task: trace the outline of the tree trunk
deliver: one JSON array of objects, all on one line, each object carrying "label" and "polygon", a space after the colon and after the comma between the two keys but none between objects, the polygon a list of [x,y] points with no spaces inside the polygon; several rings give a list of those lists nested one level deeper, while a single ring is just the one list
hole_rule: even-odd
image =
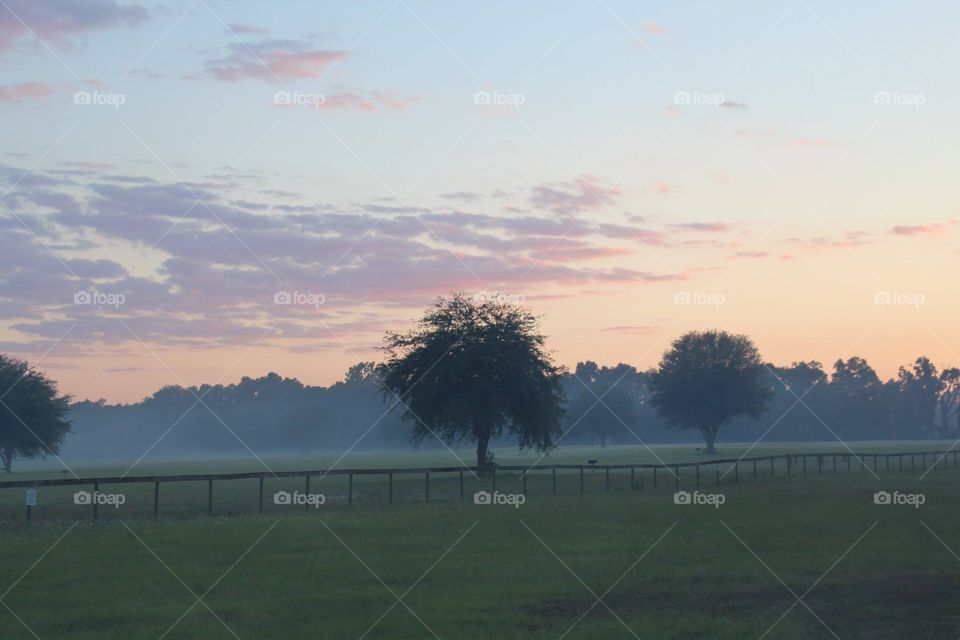
[{"label": "tree trunk", "polygon": [[701,431],[705,441],[706,445],[705,453],[711,454],[715,453],[714,443],[719,429],[719,425],[714,425],[710,426],[702,427]]},{"label": "tree trunk", "polygon": [[479,470],[484,470],[487,466],[487,457],[489,441],[489,435],[478,436],[476,454],[477,452],[477,466]]}]

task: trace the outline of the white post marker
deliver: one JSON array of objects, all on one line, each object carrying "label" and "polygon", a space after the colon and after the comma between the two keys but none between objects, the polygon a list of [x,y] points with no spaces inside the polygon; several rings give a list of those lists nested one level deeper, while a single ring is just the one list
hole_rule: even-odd
[{"label": "white post marker", "polygon": [[32,507],[37,505],[37,496],[38,492],[36,487],[27,487],[26,490],[25,500],[26,504],[26,518],[29,523],[32,518]]}]

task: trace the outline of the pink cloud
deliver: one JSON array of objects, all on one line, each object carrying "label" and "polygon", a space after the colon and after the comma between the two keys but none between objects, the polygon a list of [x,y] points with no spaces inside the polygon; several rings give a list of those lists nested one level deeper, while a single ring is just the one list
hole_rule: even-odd
[{"label": "pink cloud", "polygon": [[[416,95],[408,96],[402,96],[390,91],[374,91],[367,95],[350,91],[343,91],[324,96],[323,100],[312,101],[303,105],[313,108],[322,109],[336,109],[362,111],[393,110],[403,110],[422,101],[422,97]],[[275,102],[276,106],[287,107],[298,106],[292,102],[279,103]]]},{"label": "pink cloud", "polygon": [[307,48],[307,44],[302,41],[286,40],[267,40],[259,43],[249,44],[231,44],[229,53],[222,57],[205,61],[205,76],[221,81],[230,82],[253,79],[269,82],[285,80],[310,79],[320,77],[328,67],[348,55],[345,51],[314,49]]},{"label": "pink cloud", "polygon": [[147,20],[150,15],[144,7],[137,5],[120,5],[114,0],[85,0],[78,2],[67,0],[6,0],[0,9],[0,52],[14,48],[19,39],[32,39],[34,33],[45,41],[63,47],[71,45],[74,39],[90,31],[121,25],[131,27]]},{"label": "pink cloud", "polygon": [[848,230],[838,238],[822,236],[807,239],[795,238],[788,238],[785,242],[801,252],[816,253],[838,249],[850,249],[871,244],[874,240],[869,232],[862,230]]},{"label": "pink cloud", "polygon": [[673,190],[674,186],[670,182],[663,180],[654,180],[654,185],[658,192],[662,194],[669,194]]},{"label": "pink cloud", "polygon": [[418,95],[404,96],[400,96],[391,91],[374,91],[370,94],[379,104],[388,109],[397,110],[402,110],[407,108],[412,105],[424,101],[423,97]]},{"label": "pink cloud", "polygon": [[643,31],[647,33],[661,35],[666,34],[667,32],[666,28],[657,23],[653,21],[647,21],[643,26]]},{"label": "pink cloud", "polygon": [[949,225],[958,223],[955,219],[946,223],[942,223],[923,225],[897,225],[891,228],[892,234],[904,236],[935,235],[943,235],[947,230]]},{"label": "pink cloud", "polygon": [[667,226],[673,229],[685,231],[690,231],[712,233],[720,233],[730,230],[730,225],[723,223],[713,223],[693,222],[691,223],[682,223],[668,224]]},{"label": "pink cloud", "polygon": [[57,91],[58,87],[50,84],[38,82],[27,82],[19,84],[6,86],[0,86],[0,102],[11,103],[21,103],[27,101],[42,101]]},{"label": "pink cloud", "polygon": [[584,174],[578,177],[572,182],[555,186],[542,185],[534,188],[530,201],[535,207],[565,214],[611,205],[620,194],[620,190],[615,186],[607,186],[595,177]]}]

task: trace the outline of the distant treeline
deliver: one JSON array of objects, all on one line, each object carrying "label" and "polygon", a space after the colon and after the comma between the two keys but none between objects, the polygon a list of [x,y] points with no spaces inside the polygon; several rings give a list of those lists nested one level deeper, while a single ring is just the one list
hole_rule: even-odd
[{"label": "distant treeline", "polygon": [[[410,447],[410,426],[400,422],[402,405],[389,412],[396,399],[382,395],[373,362],[351,366],[344,379],[328,387],[312,386],[272,373],[258,379],[244,378],[237,384],[193,387],[167,386],[137,404],[116,405],[89,401],[74,403],[68,416],[74,425],[64,444],[62,456],[74,459],[136,459],[149,449],[148,457],[250,455],[247,446],[259,455],[289,454],[306,455],[323,450],[343,450],[356,443],[357,450]],[[723,427],[722,441],[796,441],[960,438],[960,368],[939,369],[924,356],[883,382],[863,358],[839,359],[828,372],[819,362],[799,362],[787,367],[767,366],[766,376],[774,395],[767,413],[759,420],[740,418]],[[646,373],[626,364],[603,368],[588,360],[564,375],[566,407],[561,444],[650,443],[699,442],[699,434],[668,429],[649,404]]]}]

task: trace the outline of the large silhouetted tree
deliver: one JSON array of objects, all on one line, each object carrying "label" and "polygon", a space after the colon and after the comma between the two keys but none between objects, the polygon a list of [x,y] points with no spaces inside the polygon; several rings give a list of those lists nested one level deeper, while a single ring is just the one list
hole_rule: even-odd
[{"label": "large silhouetted tree", "polygon": [[762,382],[763,363],[759,353],[748,337],[720,331],[692,332],[685,334],[673,342],[670,349],[664,354],[658,368],[650,372],[651,401],[661,417],[669,424],[677,428],[699,430],[705,440],[707,453],[713,453],[715,441],[720,427],[731,418],[743,414],[757,419],[765,410],[773,391]]},{"label": "large silhouetted tree", "polygon": [[385,397],[404,409],[404,419],[412,424],[413,439],[416,443],[435,436],[447,442],[471,441],[476,443],[477,467],[485,467],[490,441],[506,433],[515,436],[522,448],[531,447],[543,450],[552,446],[562,413],[561,369],[554,364],[545,349],[537,318],[522,307],[498,300],[476,301],[459,293],[430,307],[413,330],[405,334],[387,334],[384,349],[388,357],[380,372]]},{"label": "large silhouetted tree", "polygon": [[70,423],[65,419],[70,403],[70,397],[58,395],[56,383],[30,366],[27,362],[0,355],[0,458],[5,472],[11,473],[13,460],[18,457],[29,458],[57,453],[64,438],[70,429]]}]

